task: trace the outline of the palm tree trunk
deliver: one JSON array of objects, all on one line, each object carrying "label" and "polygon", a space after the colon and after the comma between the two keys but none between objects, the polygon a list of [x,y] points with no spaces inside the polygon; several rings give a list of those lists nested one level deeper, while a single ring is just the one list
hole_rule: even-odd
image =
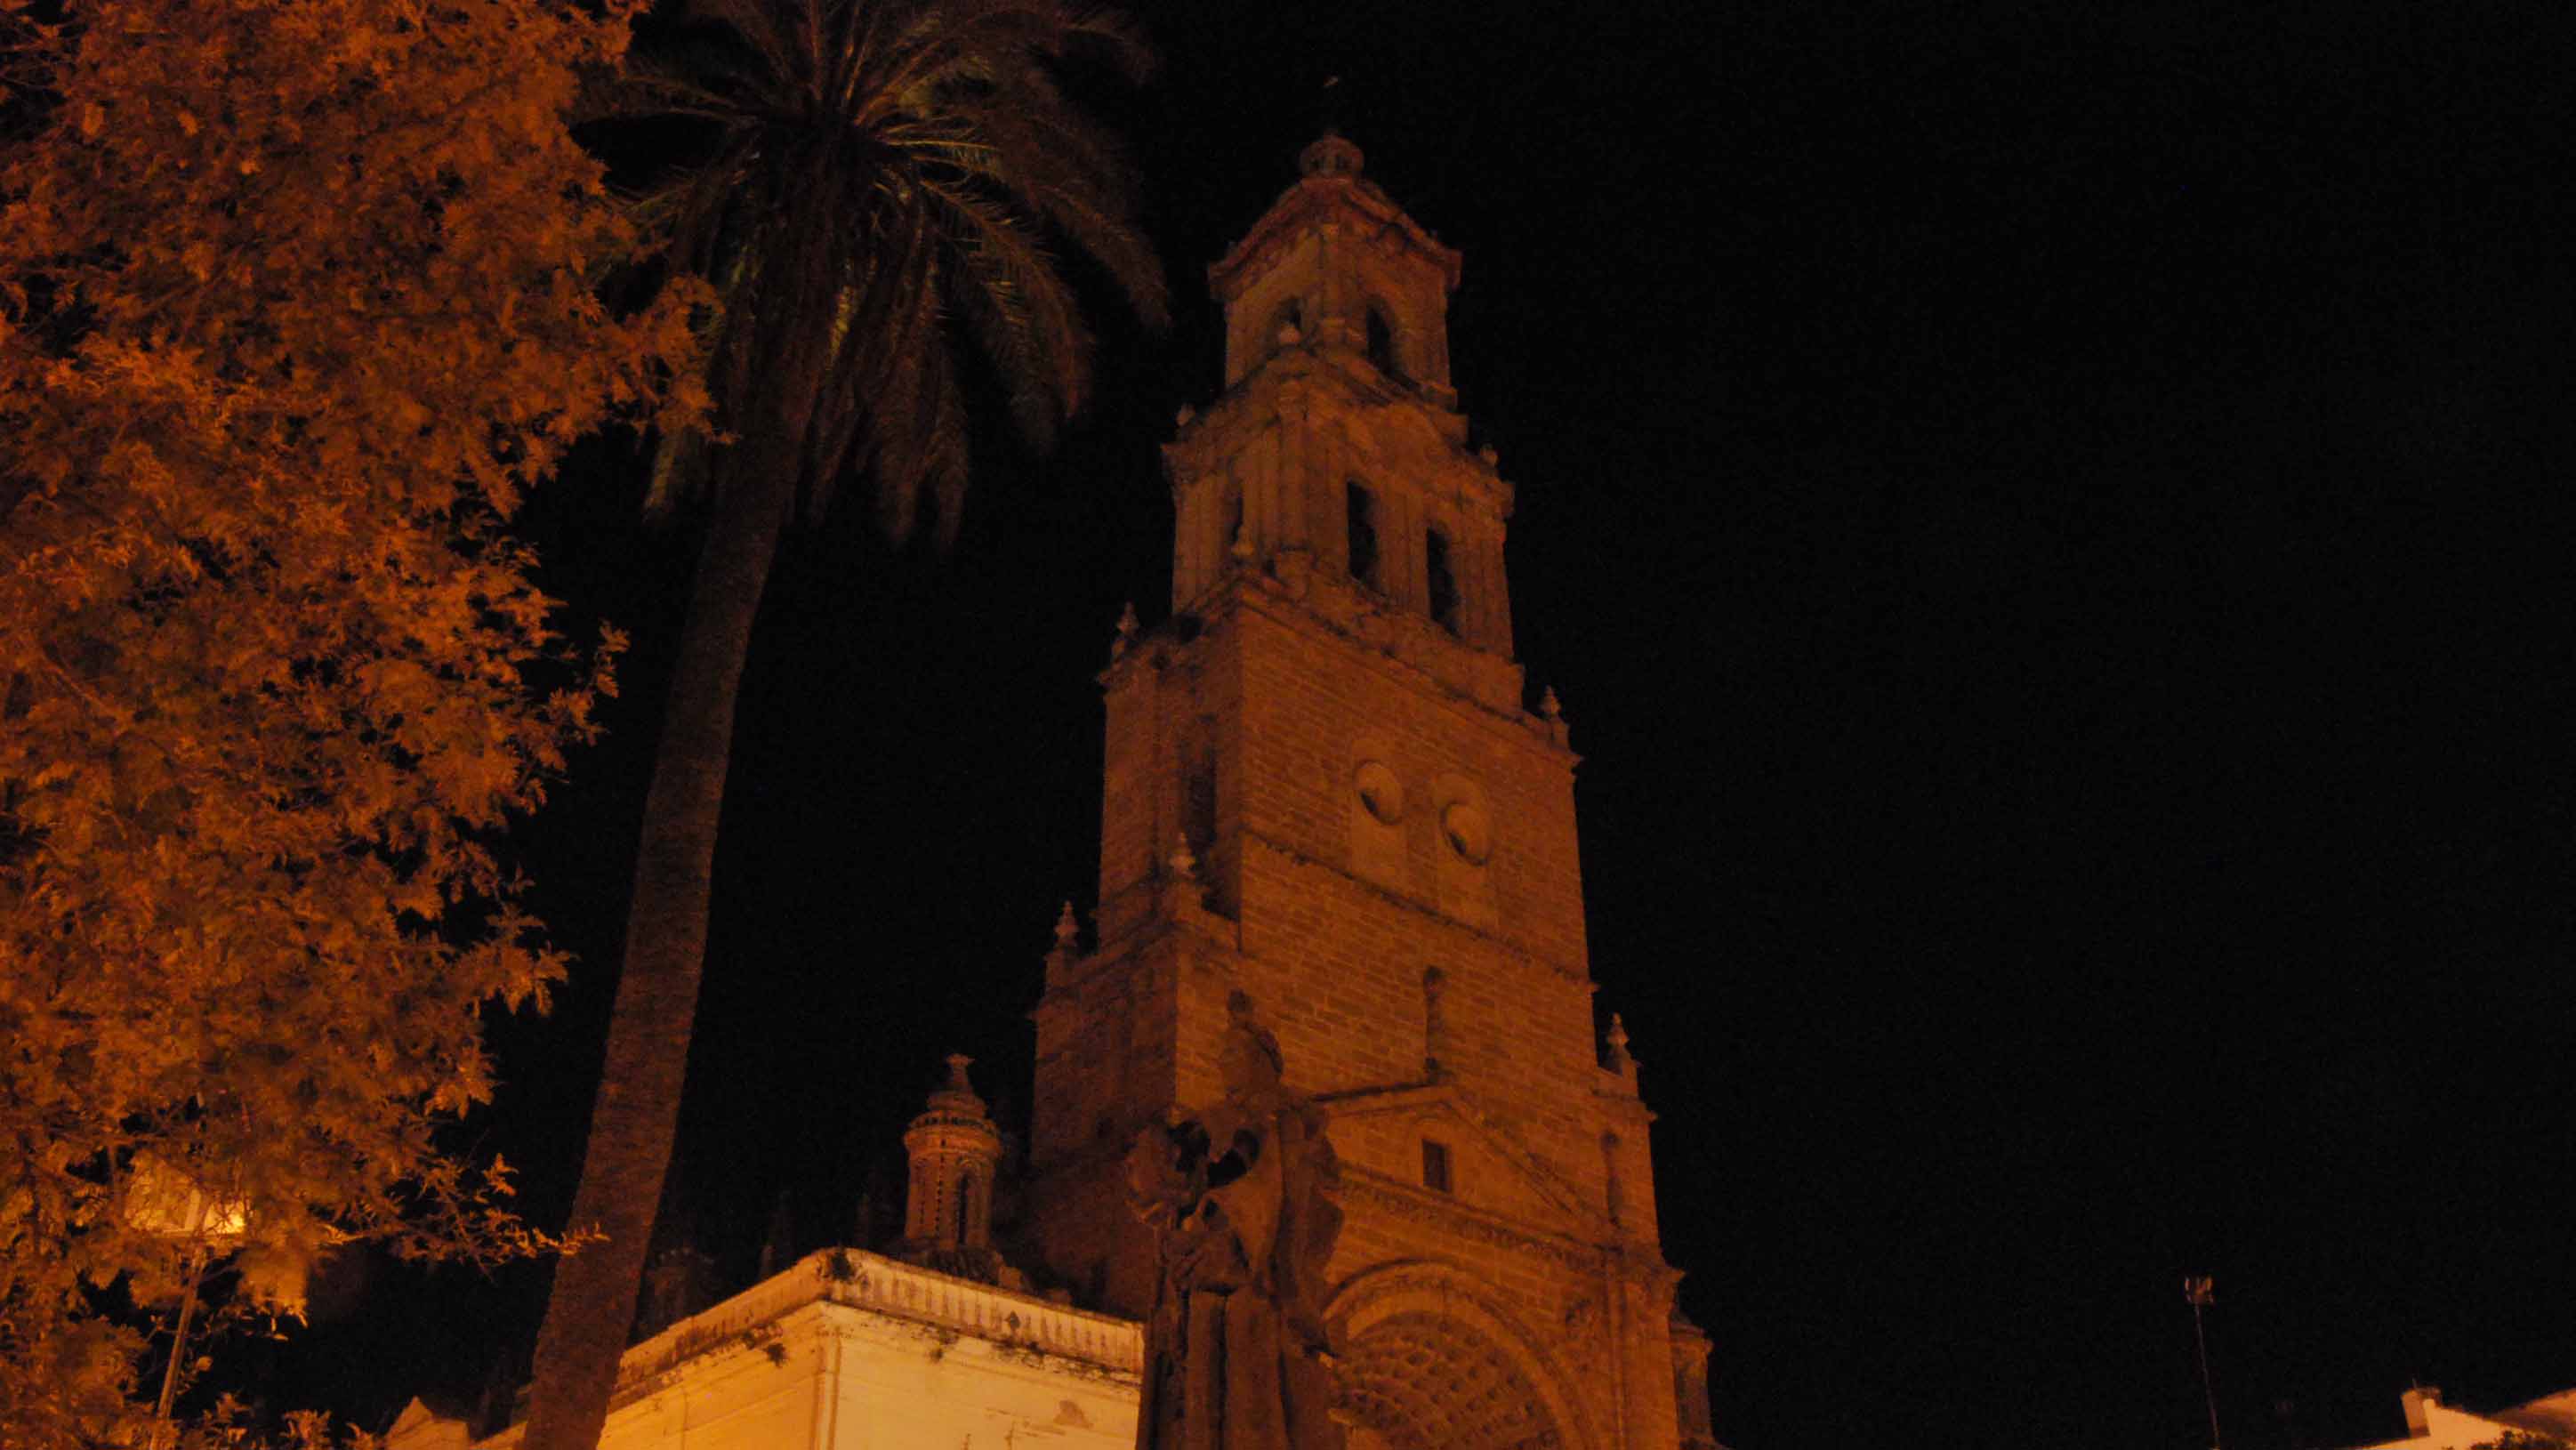
[{"label": "palm tree trunk", "polygon": [[569,1227],[606,1235],[559,1262],[536,1350],[525,1450],[595,1450],[637,1303],[652,1225],[673,1146],[706,941],[710,885],[740,679],[755,616],[793,496],[795,473],[783,458],[743,457],[710,519],[691,594],[645,809],[621,973],[609,1028],[606,1058]]}]

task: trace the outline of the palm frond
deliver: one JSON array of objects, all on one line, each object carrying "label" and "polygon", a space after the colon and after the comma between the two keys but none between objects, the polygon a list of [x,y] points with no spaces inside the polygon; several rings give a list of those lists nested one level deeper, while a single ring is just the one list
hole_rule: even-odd
[{"label": "palm frond", "polygon": [[[790,87],[797,74],[796,47],[790,42],[778,0],[690,0],[684,13],[688,19],[725,32],[749,46],[761,58],[773,83]],[[802,0],[802,7],[809,7],[821,0]]]},{"label": "palm frond", "polygon": [[1142,28],[1122,12],[1106,7],[1075,7],[1063,11],[1064,22],[1061,28],[1067,39],[1081,45],[1089,54],[1112,65],[1130,86],[1140,86],[1149,81],[1158,69],[1158,57]]},{"label": "palm frond", "polygon": [[1033,115],[981,103],[971,110],[980,144],[972,150],[924,148],[982,180],[1009,189],[1015,199],[1102,264],[1146,321],[1158,329],[1168,325],[1168,292],[1160,262],[1131,222],[1136,200],[1132,169],[1094,127],[1070,114],[1056,127],[1046,130],[1042,107]]},{"label": "palm frond", "polygon": [[887,51],[890,64],[883,74],[870,77],[870,89],[886,112],[903,103],[921,104],[940,82],[989,76],[997,60],[1034,45],[1045,47],[1047,24],[1058,8],[1047,0],[918,0],[908,7],[912,21]]},{"label": "palm frond", "polygon": [[792,466],[807,510],[825,508],[845,475],[871,479],[881,525],[897,537],[914,532],[927,509],[939,538],[952,538],[968,474],[966,418],[956,348],[962,339],[992,361],[1021,434],[1039,447],[1088,399],[1091,334],[1053,246],[1060,243],[1096,260],[1150,324],[1164,326],[1169,307],[1161,268],[1135,228],[1135,170],[1122,147],[1062,93],[1054,67],[1098,60],[1135,79],[1150,70],[1151,54],[1123,16],[1049,0],[692,0],[672,44],[633,66],[621,95],[626,114],[680,117],[715,128],[705,158],[636,199],[637,212],[671,261],[711,280],[722,302],[707,366],[719,424],[750,440],[734,448],[668,438],[655,462],[654,500],[665,507],[692,472]]},{"label": "palm frond", "polygon": [[924,182],[923,190],[945,206],[952,225],[944,230],[967,271],[956,290],[979,341],[991,355],[1012,394],[1015,417],[1032,443],[1042,447],[1051,442],[1055,416],[1080,411],[1087,388],[1089,331],[1035,232],[1006,209],[964,188]]},{"label": "palm frond", "polygon": [[1089,197],[1076,191],[1040,184],[1029,191],[1043,217],[1070,236],[1109,273],[1143,321],[1157,331],[1169,327],[1169,290],[1158,256],[1136,232]]}]

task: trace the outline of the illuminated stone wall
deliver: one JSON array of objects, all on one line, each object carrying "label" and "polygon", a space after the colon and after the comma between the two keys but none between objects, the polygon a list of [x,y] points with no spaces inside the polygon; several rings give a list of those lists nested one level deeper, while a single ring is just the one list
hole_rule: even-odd
[{"label": "illuminated stone wall", "polygon": [[[1229,992],[1247,991],[1282,1044],[1290,1087],[1324,1100],[1345,1170],[1347,1215],[1328,1312],[1367,1445],[1643,1447],[1706,1441],[1704,1410],[1676,1386],[1705,1362],[1705,1341],[1671,1326],[1675,1282],[1658,1242],[1645,1110],[1623,1045],[1605,1055],[1595,1035],[1567,730],[1552,707],[1525,708],[1501,565],[1512,491],[1452,407],[1442,311],[1459,262],[1361,177],[1356,148],[1330,141],[1308,151],[1306,175],[1211,275],[1229,308],[1228,392],[1204,413],[1186,413],[1166,457],[1176,504],[1174,618],[1121,640],[1103,679],[1108,728],[1097,946],[1052,955],[1040,1007],[1031,1199],[1046,1267],[1116,1313],[1141,1314],[1153,1290],[1149,1249],[1122,1204],[1119,1158],[1137,1131],[1172,1106],[1213,1101]],[[1374,356],[1362,311],[1391,313]]]}]

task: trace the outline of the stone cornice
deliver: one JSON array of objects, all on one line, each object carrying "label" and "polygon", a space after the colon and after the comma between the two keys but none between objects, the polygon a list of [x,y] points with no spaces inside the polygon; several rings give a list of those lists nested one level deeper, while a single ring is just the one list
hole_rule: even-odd
[{"label": "stone cornice", "polygon": [[1583,1191],[1522,1141],[1519,1134],[1484,1110],[1481,1096],[1454,1079],[1446,1077],[1432,1082],[1352,1089],[1317,1094],[1316,1099],[1333,1118],[1374,1116],[1378,1113],[1429,1110],[1443,1112],[1478,1138],[1490,1152],[1519,1172],[1542,1197],[1573,1219],[1605,1231],[1613,1228],[1605,1213],[1595,1211],[1584,1200]]},{"label": "stone cornice", "polygon": [[1181,653],[1197,641],[1180,639],[1181,619],[1195,620],[1200,638],[1245,609],[1273,622],[1304,629],[1348,648],[1373,665],[1383,663],[1389,675],[1476,728],[1506,740],[1532,745],[1572,770],[1581,764],[1582,755],[1557,740],[1549,722],[1516,705],[1507,709],[1482,699],[1399,654],[1394,644],[1370,640],[1361,630],[1404,631],[1421,647],[1457,650],[1517,671],[1516,662],[1463,645],[1439,633],[1436,626],[1403,609],[1371,608],[1353,613],[1355,622],[1364,614],[1376,623],[1350,627],[1314,605],[1311,593],[1340,586],[1316,580],[1309,571],[1300,579],[1276,563],[1272,568],[1233,567],[1171,617],[1125,644],[1095,678],[1105,691],[1117,689],[1128,672],[1140,668],[1167,669],[1181,663]]},{"label": "stone cornice", "polygon": [[1420,1188],[1404,1180],[1352,1164],[1343,1165],[1341,1193],[1398,1217],[1436,1226],[1460,1238],[1492,1247],[1536,1256],[1583,1273],[1597,1273],[1618,1257],[1618,1250],[1522,1224],[1464,1204],[1451,1197]]},{"label": "stone cornice", "polygon": [[1430,1080],[1333,1090],[1316,1094],[1315,1099],[1330,1111],[1351,1115],[1448,1104],[1458,1092],[1453,1080],[1442,1078]]},{"label": "stone cornice", "polygon": [[1139,1375],[1142,1364],[1142,1329],[1136,1322],[944,1274],[870,1254],[849,1252],[851,1275],[826,1281],[824,1299],[830,1305],[912,1322],[940,1331],[982,1339],[1003,1347],[1087,1365],[1125,1379]]},{"label": "stone cornice", "polygon": [[[1451,710],[1458,718],[1558,759],[1570,770],[1580,763],[1580,754],[1548,737],[1544,722],[1524,709],[1501,709],[1453,686],[1430,671],[1374,643],[1319,610],[1268,573],[1234,569],[1201,599],[1214,607],[1220,594],[1232,596],[1224,601],[1276,622],[1310,629],[1390,668],[1389,672],[1427,698]],[[1382,614],[1398,627],[1418,631],[1435,646],[1469,651],[1469,647],[1431,635],[1438,627],[1401,610],[1382,610]]]},{"label": "stone cornice", "polygon": [[[1480,506],[1499,520],[1512,516],[1517,491],[1484,456],[1466,449],[1464,416],[1332,352],[1295,345],[1276,352],[1185,424],[1163,449],[1168,480],[1177,497],[1183,471],[1208,472],[1216,455],[1275,423],[1286,424],[1311,394],[1319,394],[1332,411],[1355,413],[1395,412],[1418,420],[1421,431],[1414,443],[1430,468],[1477,495]],[[1308,426],[1321,426],[1310,416]]]},{"label": "stone cornice", "polygon": [[[1113,968],[1172,938],[1221,954],[1259,955],[1243,941],[1240,922],[1210,910],[1172,901],[1172,882],[1157,879],[1135,889],[1158,889],[1166,899],[1124,935],[1100,943],[1092,952],[1068,957],[1062,978],[1050,981],[1041,993],[1036,1009],[1090,991],[1105,980],[1116,980]],[[1504,935],[1443,913],[1428,899],[1399,892],[1247,827],[1237,830],[1238,839],[1296,867],[1325,870],[1351,886],[1396,905],[1428,915],[1446,929],[1479,939],[1515,961],[1550,973],[1592,992],[1598,988],[1584,965],[1564,963],[1545,957]],[[1636,1109],[1649,1122],[1655,1116],[1639,1104]],[[1614,1095],[1596,1091],[1596,1097],[1610,1103]]]},{"label": "stone cornice", "polygon": [[1231,301],[1237,290],[1236,281],[1252,270],[1258,262],[1287,241],[1302,224],[1328,225],[1337,211],[1370,228],[1374,235],[1395,237],[1439,271],[1451,291],[1459,285],[1463,263],[1462,254],[1442,244],[1374,184],[1359,178],[1307,177],[1288,189],[1226,255],[1207,269],[1211,288],[1221,301]]},{"label": "stone cornice", "polygon": [[820,1303],[871,1312],[969,1336],[1020,1346],[1130,1374],[1141,1368],[1141,1329],[1132,1322],[850,1248],[810,1253],[788,1269],[627,1350],[621,1362],[620,1386],[641,1385],[665,1371],[719,1349],[757,1345],[770,1330],[809,1305]]}]

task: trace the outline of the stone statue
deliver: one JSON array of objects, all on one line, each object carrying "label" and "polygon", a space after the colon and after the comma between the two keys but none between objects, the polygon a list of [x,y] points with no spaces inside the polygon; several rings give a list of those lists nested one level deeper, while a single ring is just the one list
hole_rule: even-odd
[{"label": "stone statue", "polygon": [[1343,1450],[1342,1429],[1330,1414],[1336,1385],[1321,1318],[1323,1271],[1341,1226],[1338,1168],[1321,1109],[1284,1091],[1277,1039],[1253,1020],[1251,1000],[1238,991],[1229,1001],[1230,1021],[1219,1053],[1224,1097],[1192,1119],[1144,1131],[1128,1158],[1133,1206],[1154,1233],[1160,1270],[1155,1305],[1147,1324],[1147,1358],[1138,1432],[1139,1450]]}]

